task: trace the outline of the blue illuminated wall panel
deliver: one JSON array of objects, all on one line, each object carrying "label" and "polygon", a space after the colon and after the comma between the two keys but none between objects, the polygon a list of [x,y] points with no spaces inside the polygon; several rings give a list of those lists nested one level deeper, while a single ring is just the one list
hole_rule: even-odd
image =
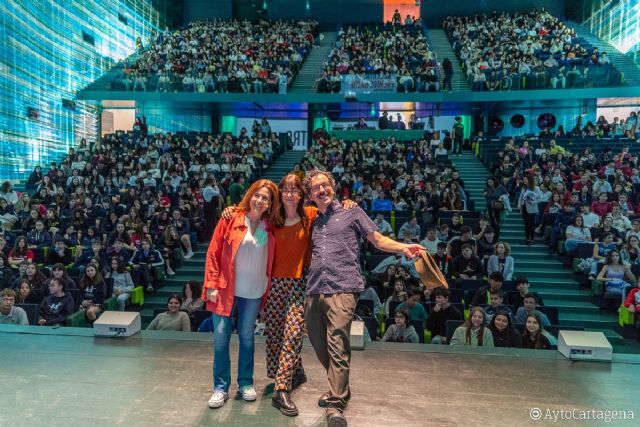
[{"label": "blue illuminated wall panel", "polygon": [[627,54],[633,57],[636,62],[640,62],[640,0],[619,0],[615,2],[594,2],[592,5],[593,9],[589,18],[582,24],[589,28],[592,33],[605,40],[623,53]]},{"label": "blue illuminated wall panel", "polygon": [[76,92],[98,78],[118,61],[124,59],[135,50],[135,41],[138,36],[146,41],[151,31],[158,28],[159,15],[152,7],[152,0],[12,0],[0,2],[0,179],[21,179],[37,164],[47,165],[51,161],[58,160],[83,137],[92,142],[97,135],[97,122],[94,106],[82,102],[62,104],[64,99],[74,101]]}]

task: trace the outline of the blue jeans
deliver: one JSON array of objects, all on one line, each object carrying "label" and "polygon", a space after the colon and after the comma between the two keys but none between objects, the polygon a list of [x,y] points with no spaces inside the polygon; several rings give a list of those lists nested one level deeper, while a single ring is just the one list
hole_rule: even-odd
[{"label": "blue jeans", "polygon": [[[234,302],[238,317],[237,326],[239,337],[239,350],[237,382],[239,387],[253,384],[254,360],[254,329],[260,306],[261,298],[255,299],[247,299],[235,296]],[[224,316],[213,314],[214,338],[213,387],[215,391],[222,391],[228,394],[231,379],[229,345],[232,328],[232,321],[231,316]]]}]

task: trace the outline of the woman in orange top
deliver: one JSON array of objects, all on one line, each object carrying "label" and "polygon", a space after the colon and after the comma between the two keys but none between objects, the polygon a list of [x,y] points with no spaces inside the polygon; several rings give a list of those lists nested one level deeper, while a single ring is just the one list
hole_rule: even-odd
[{"label": "woman in orange top", "polygon": [[229,396],[229,389],[231,380],[229,346],[232,327],[231,314],[233,306],[237,308],[237,326],[239,337],[238,384],[240,393],[245,401],[256,401],[256,394],[253,384],[254,358],[254,325],[260,309],[266,299],[271,282],[275,246],[274,227],[282,223],[278,193],[278,189],[272,181],[262,179],[253,183],[239,205],[242,209],[237,211],[228,219],[222,219],[217,225],[207,253],[203,297],[207,301],[206,308],[213,313],[214,337],[213,382],[214,392],[208,403],[208,407],[215,408],[222,407]]}]

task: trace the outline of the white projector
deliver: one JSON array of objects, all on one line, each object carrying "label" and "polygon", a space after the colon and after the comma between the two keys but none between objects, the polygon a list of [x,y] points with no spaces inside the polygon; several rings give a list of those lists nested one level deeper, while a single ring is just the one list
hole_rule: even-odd
[{"label": "white projector", "polygon": [[558,351],[571,360],[609,361],[612,361],[612,347],[602,332],[568,331],[561,330],[559,333],[558,344]]},{"label": "white projector", "polygon": [[94,323],[94,336],[113,337],[120,336],[127,337],[139,332],[141,329],[141,318],[138,312],[105,311]]}]

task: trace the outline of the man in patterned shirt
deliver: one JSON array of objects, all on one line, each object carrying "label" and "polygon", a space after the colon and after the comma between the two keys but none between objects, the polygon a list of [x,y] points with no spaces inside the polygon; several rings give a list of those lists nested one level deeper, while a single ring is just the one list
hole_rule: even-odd
[{"label": "man in patterned shirt", "polygon": [[312,224],[312,257],[307,278],[307,298],[305,306],[305,316],[308,335],[318,358],[327,372],[330,390],[319,398],[318,405],[327,408],[327,422],[330,427],[347,426],[347,421],[343,414],[350,396],[349,384],[350,346],[350,329],[359,293],[363,291],[365,283],[360,267],[360,242],[365,238],[380,250],[404,254],[411,259],[426,249],[419,245],[399,243],[379,233],[375,224],[360,207],[346,212],[335,199],[335,181],[331,173],[315,170],[308,172],[305,185],[308,196],[318,207],[319,214]]}]

